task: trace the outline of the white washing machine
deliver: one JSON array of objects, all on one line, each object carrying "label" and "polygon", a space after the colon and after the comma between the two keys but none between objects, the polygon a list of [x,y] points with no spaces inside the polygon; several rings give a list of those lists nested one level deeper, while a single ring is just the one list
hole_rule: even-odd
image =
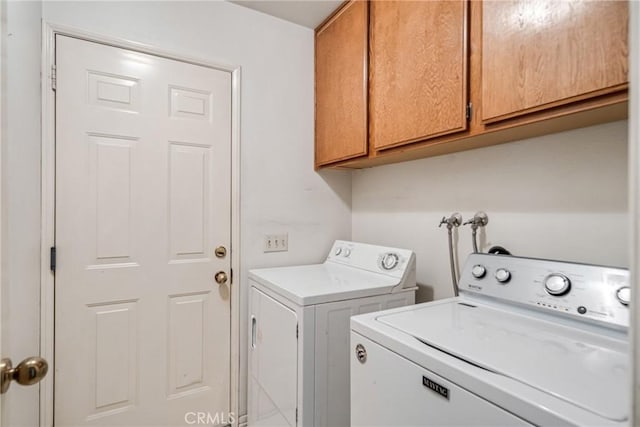
[{"label": "white washing machine", "polygon": [[630,383],[628,332],[630,294],[628,272],[622,269],[562,262],[473,253],[468,259],[461,277],[459,297],[372,314],[353,317],[351,321],[351,413],[353,426],[423,425],[508,426],[524,425],[621,426],[629,423]]},{"label": "white washing machine", "polygon": [[352,315],[408,305],[415,303],[415,256],[412,251],[336,240],[324,264],[250,270],[249,274],[250,286],[250,325],[248,405],[248,425],[253,426],[348,426],[350,422],[350,390],[349,385],[350,337],[349,320]]}]

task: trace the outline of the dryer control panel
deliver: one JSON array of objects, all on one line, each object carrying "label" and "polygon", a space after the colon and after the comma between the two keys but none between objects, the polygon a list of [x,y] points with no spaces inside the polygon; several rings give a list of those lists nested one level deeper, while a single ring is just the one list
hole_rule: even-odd
[{"label": "dryer control panel", "polygon": [[524,305],[548,312],[583,320],[622,327],[629,327],[629,306],[631,299],[628,269],[539,259],[487,254],[471,254],[467,260],[460,278],[459,285],[460,292],[474,294]]},{"label": "dryer control panel", "polygon": [[410,280],[410,276],[413,275],[413,286],[415,286],[415,256],[413,251],[405,249],[394,248],[348,241],[336,240],[327,257],[327,262],[331,262],[346,265],[368,271],[383,274],[400,279],[405,278]]}]

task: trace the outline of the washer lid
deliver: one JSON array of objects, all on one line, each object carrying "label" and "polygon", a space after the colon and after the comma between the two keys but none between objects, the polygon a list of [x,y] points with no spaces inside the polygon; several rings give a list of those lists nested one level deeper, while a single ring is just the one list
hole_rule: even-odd
[{"label": "washer lid", "polygon": [[321,264],[287,267],[256,269],[249,271],[249,278],[297,304],[303,306],[391,293],[394,287],[400,283],[400,279],[385,275],[366,271],[338,264],[327,263]]},{"label": "washer lid", "polygon": [[603,417],[616,421],[628,420],[629,392],[628,345],[626,341],[506,310],[497,309],[462,299],[440,303],[430,303],[419,308],[377,317],[378,321],[413,336],[424,343],[470,363],[528,385]]}]

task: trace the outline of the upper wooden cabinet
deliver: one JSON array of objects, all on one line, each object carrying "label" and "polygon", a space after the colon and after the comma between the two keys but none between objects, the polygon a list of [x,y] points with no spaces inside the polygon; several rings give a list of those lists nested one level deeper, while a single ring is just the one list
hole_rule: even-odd
[{"label": "upper wooden cabinet", "polygon": [[374,149],[382,149],[464,130],[467,126],[466,114],[467,96],[467,2],[457,1],[372,1],[370,8],[370,73],[369,82],[370,104],[370,138]]},{"label": "upper wooden cabinet", "polygon": [[369,2],[354,0],[346,4],[316,32],[316,166],[360,168],[449,153],[552,133],[626,118],[628,94],[628,1],[558,0],[436,0],[408,1],[378,0]]},{"label": "upper wooden cabinet", "polygon": [[542,0],[522,0],[510,1],[483,1],[482,16],[482,120],[487,123],[509,118],[617,91],[626,87],[627,79],[627,17],[628,1]]},{"label": "upper wooden cabinet", "polygon": [[315,157],[316,167],[342,160],[349,159],[367,154],[368,149],[367,138],[367,95],[368,3],[364,1],[351,1],[345,5],[332,17],[316,30],[315,49]]}]

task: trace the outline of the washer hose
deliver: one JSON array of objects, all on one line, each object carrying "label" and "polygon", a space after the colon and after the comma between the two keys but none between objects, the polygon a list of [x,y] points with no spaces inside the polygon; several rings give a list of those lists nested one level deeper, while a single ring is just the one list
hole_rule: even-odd
[{"label": "washer hose", "polygon": [[451,225],[447,225],[448,233],[449,255],[450,260],[451,274],[454,293],[454,297],[459,295],[458,281],[456,273],[454,258],[453,244],[452,227]]},{"label": "washer hose", "polygon": [[439,227],[446,224],[448,232],[449,255],[450,261],[451,273],[454,295],[458,296],[459,292],[458,285],[458,277],[457,279],[455,260],[453,246],[453,236],[452,231],[454,226],[459,227],[462,223],[462,217],[459,213],[455,212],[449,217],[443,217],[440,222]]},{"label": "washer hose", "polygon": [[478,253],[477,236],[477,227],[472,226],[472,241],[473,251],[474,253]]}]

